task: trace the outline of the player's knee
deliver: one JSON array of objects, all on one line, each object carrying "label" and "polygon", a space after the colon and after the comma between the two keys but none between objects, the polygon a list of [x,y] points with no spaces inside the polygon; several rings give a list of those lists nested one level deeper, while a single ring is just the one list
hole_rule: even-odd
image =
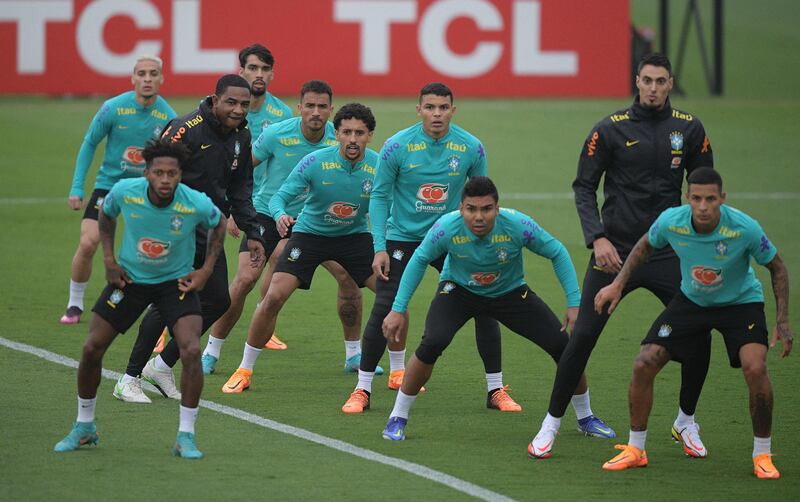
[{"label": "player's knee", "polygon": [[446,346],[441,344],[432,344],[422,342],[415,352],[416,357],[422,362],[429,365],[433,365],[441,355]]},{"label": "player's knee", "polygon": [[284,294],[278,293],[271,289],[265,297],[264,302],[264,307],[266,312],[270,314],[275,315],[281,310],[287,299]]},{"label": "player's knee", "polygon": [[634,361],[633,368],[634,377],[639,378],[653,378],[663,364],[662,361],[663,357],[659,350],[661,347],[644,346]]},{"label": "player's knee", "polygon": [[81,235],[79,243],[78,250],[78,254],[86,258],[91,259],[94,255],[97,249],[99,244],[99,240],[93,236],[88,235],[85,233]]},{"label": "player's knee", "polygon": [[101,360],[107,347],[105,347],[99,344],[94,340],[90,337],[88,337],[83,346],[82,355],[84,361],[95,362]]},{"label": "player's knee", "polygon": [[241,270],[237,272],[231,289],[236,291],[241,294],[247,294],[253,289],[258,280],[260,273],[260,269],[254,269],[250,268],[245,271]]},{"label": "player's knee", "polygon": [[756,382],[766,377],[767,373],[767,366],[765,360],[758,358],[751,359],[742,359],[742,369],[745,379],[749,382]]}]

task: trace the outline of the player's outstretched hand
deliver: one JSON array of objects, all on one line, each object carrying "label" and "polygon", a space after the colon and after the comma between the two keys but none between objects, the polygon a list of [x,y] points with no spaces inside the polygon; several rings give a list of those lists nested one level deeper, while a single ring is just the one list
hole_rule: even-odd
[{"label": "player's outstretched hand", "polygon": [[616,274],[620,271],[623,263],[616,249],[610,241],[604,237],[600,237],[593,242],[593,246],[596,265],[601,268],[603,272]]},{"label": "player's outstretched hand", "polygon": [[184,277],[178,278],[178,289],[183,292],[198,291],[202,290],[211,274],[211,271],[200,268],[202,269],[194,270]]},{"label": "player's outstretched hand", "polygon": [[391,310],[390,313],[385,317],[382,325],[384,337],[390,342],[400,342],[400,340],[404,325],[406,321],[405,315]]},{"label": "player's outstretched hand", "polygon": [[571,334],[573,328],[577,319],[579,308],[577,307],[568,307],[562,324],[561,331],[565,331],[567,334]]},{"label": "player's outstretched hand", "polygon": [[621,298],[622,289],[615,281],[600,290],[595,297],[594,302],[595,310],[598,314],[602,314],[604,306],[609,303],[608,312],[609,316],[614,311]]},{"label": "player's outstretched hand", "polygon": [[114,262],[106,264],[106,279],[108,283],[112,284],[121,289],[125,287],[124,286],[133,282],[122,267],[118,263]]},{"label": "player's outstretched hand", "polygon": [[263,266],[266,258],[265,255],[265,251],[263,245],[260,241],[253,239],[248,239],[248,248],[250,255],[251,268],[259,268]]},{"label": "player's outstretched hand", "polygon": [[276,227],[281,237],[286,237],[290,227],[295,223],[295,219],[285,214],[280,216],[276,223]]},{"label": "player's outstretched hand", "polygon": [[791,351],[793,343],[793,334],[788,322],[778,322],[773,330],[772,340],[769,346],[775,348],[778,338],[780,338],[783,350],[781,356],[782,358],[788,356]]},{"label": "player's outstretched hand", "polygon": [[384,281],[388,281],[389,279],[388,275],[390,270],[390,259],[388,253],[385,251],[380,251],[375,253],[372,266],[373,271],[376,277]]},{"label": "player's outstretched hand", "polygon": [[227,231],[230,236],[234,238],[239,238],[241,233],[233,218],[227,218]]},{"label": "player's outstretched hand", "polygon": [[68,204],[70,208],[71,209],[76,211],[81,209],[82,207],[82,198],[77,196],[69,196],[68,199]]}]

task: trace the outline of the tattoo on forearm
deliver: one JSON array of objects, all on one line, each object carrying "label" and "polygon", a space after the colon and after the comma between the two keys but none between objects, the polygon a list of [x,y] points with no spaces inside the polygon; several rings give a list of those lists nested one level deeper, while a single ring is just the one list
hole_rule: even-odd
[{"label": "tattoo on forearm", "polygon": [[104,214],[101,209],[98,219],[98,229],[100,236],[101,243],[105,256],[114,256],[114,240],[116,225],[116,219],[111,218]]},{"label": "tattoo on forearm", "polygon": [[626,284],[635,269],[637,269],[642,263],[646,262],[652,250],[646,234],[637,242],[637,243],[631,251],[617,277],[617,280],[623,282],[621,283]]},{"label": "tattoo on forearm", "polygon": [[789,318],[788,313],[789,287],[788,271],[780,257],[776,254],[772,261],[767,266],[771,274],[772,285],[776,303],[776,313],[778,321],[788,321]]},{"label": "tattoo on forearm", "polygon": [[206,252],[206,263],[215,262],[221,251],[224,242],[226,222],[221,221],[215,228],[209,231]]}]

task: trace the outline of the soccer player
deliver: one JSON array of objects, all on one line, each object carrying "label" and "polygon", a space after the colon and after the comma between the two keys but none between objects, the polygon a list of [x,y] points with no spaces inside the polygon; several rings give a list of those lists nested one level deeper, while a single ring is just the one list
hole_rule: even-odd
[{"label": "soccer player", "polygon": [[[567,332],[577,317],[580,293],[574,267],[566,248],[528,216],[514,210],[499,208],[497,188],[488,177],[472,177],[464,186],[459,210],[443,215],[431,228],[408,262],[390,313],[383,322],[384,335],[390,340],[397,340],[405,330],[405,313],[411,297],[423,278],[426,266],[441,256],[446,256],[437,291],[429,309],[422,341],[410,359],[404,379],[383,435],[386,439],[403,441],[410,408],[424,383],[430,378],[436,361],[450,343],[457,332],[467,321],[481,315],[497,319],[510,329],[540,346],[557,362],[567,343]],[[523,272],[523,248],[549,259],[566,296],[567,309],[563,325],[550,309],[526,284]],[[583,375],[573,402],[579,417],[588,411],[589,402],[586,380]]]},{"label": "soccer player", "polygon": [[[224,215],[231,214],[245,234],[252,268],[263,267],[264,253],[261,236],[252,202],[252,172],[251,139],[245,118],[251,97],[249,85],[240,75],[224,75],[217,81],[215,94],[206,98],[197,110],[172,121],[162,135],[171,141],[185,144],[192,153],[183,170],[183,183],[209,196]],[[180,399],[171,369],[179,359],[179,348],[173,339],[159,356],[147,361],[165,325],[161,312],[156,308],[148,311],[141,323],[137,340],[132,351],[126,371],[115,390],[114,395],[122,400],[134,402],[150,402],[139,386],[138,374],[157,387],[165,397]],[[229,308],[227,265],[224,249],[217,258],[207,286],[200,294],[203,321],[202,334]],[[205,259],[205,240],[202,235],[197,235],[196,267]]]},{"label": "soccer player", "polygon": [[[485,151],[480,141],[464,129],[451,122],[455,112],[452,90],[440,83],[433,83],[422,87],[416,111],[422,121],[398,132],[384,143],[370,207],[370,215],[375,255],[373,267],[378,279],[375,301],[362,338],[362,357],[357,386],[341,409],[346,413],[360,413],[369,408],[373,378],[378,363],[388,344],[382,333],[382,321],[389,312],[406,265],[432,225],[441,215],[456,209],[462,188],[469,177],[486,175],[487,169]],[[510,397],[502,383],[500,333],[498,322],[481,315],[474,319],[478,349],[484,364],[488,389],[487,406],[509,412],[521,412],[521,407]],[[394,390],[399,389],[404,375],[406,332],[398,338],[388,342],[391,371],[387,386]],[[440,272],[444,257],[431,263]]]},{"label": "soccer player", "polygon": [[[616,470],[646,466],[648,461],[645,449],[648,417],[653,403],[653,383],[656,375],[670,359],[681,360],[691,356],[697,345],[704,345],[707,332],[714,328],[723,335],[731,367],[742,369],[749,392],[749,406],[754,434],[753,463],[756,476],[763,479],[776,479],[781,476],[771,460],[771,432],[773,397],[766,361],[768,331],[765,315],[763,290],[750,264],[752,259],[769,270],[776,303],[776,324],[772,345],[779,336],[783,347],[782,357],[788,356],[792,348],[793,334],[789,325],[789,283],[787,270],[776,250],[756,220],[725,204],[726,196],[722,189],[722,180],[717,171],[705,167],[694,170],[688,177],[687,205],[666,209],[636,244],[613,282],[599,291],[594,301],[595,309],[600,313],[607,303],[609,314],[614,311],[632,274],[657,249],[671,245],[680,259],[681,277],[680,290],[653,323],[634,362],[629,394],[631,428],[628,444],[615,446],[623,452],[604,464],[603,469]],[[685,453],[691,455],[692,444],[684,444]]]},{"label": "soccer player", "polygon": [[[115,184],[105,198],[99,217],[99,227],[108,284],[95,304],[89,330],[78,368],[78,416],[71,432],[54,447],[56,452],[72,451],[87,443],[97,443],[95,413],[97,389],[100,383],[103,355],[119,333],[124,333],[137,319],[150,303],[155,304],[164,317],[180,347],[183,366],[181,388],[180,422],[173,454],[184,458],[197,459],[203,455],[196,447],[194,429],[203,382],[200,359],[199,337],[202,325],[200,300],[197,291],[202,290],[212,273],[217,259],[221,252],[225,231],[225,222],[218,209],[207,196],[180,183],[182,169],[188,152],[184,146],[164,140],[150,142],[141,153],[145,161],[144,178],[122,180]],[[193,270],[192,265],[195,253],[195,232],[208,230],[205,258],[200,268]],[[116,220],[120,214],[125,222],[119,261],[115,260],[114,243]]]},{"label": "soccer player", "polygon": [[[270,256],[270,265],[262,282],[263,291],[261,298],[265,296],[278,258],[282,253],[291,231],[284,237],[279,234],[275,222],[270,215],[269,202],[300,160],[316,150],[337,145],[334,127],[328,120],[332,111],[332,90],[327,83],[317,80],[305,82],[300,91],[299,116],[273,125],[266,129],[253,145],[253,163],[257,165],[263,162],[267,173],[258,192],[254,194],[254,203],[265,246],[265,254]],[[202,358],[204,374],[212,373],[221,354],[222,345],[241,315],[246,297],[258,280],[263,268],[251,268],[247,248],[240,248],[239,262],[235,278],[230,287],[231,307],[213,326]],[[361,304],[362,298],[359,288],[339,263],[329,261],[322,264],[339,282],[338,311],[344,329],[345,343],[345,371],[356,372],[360,362]],[[303,206],[305,198],[305,192],[287,204],[286,213],[295,219]],[[271,349],[286,349],[285,345],[273,336],[264,347]]]},{"label": "soccer player", "polygon": [[[532,442],[535,453],[545,449],[548,457],[564,413],[592,351],[608,319],[608,314],[595,314],[592,301],[598,290],[611,282],[634,244],[664,209],[680,205],[682,177],[701,165],[713,166],[713,153],[702,124],[696,116],[672,108],[668,97],[673,85],[672,65],[664,55],[654,54],[641,59],[636,78],[638,94],[631,106],[608,116],[594,126],[581,152],[576,180],[572,183],[576,205],[587,247],[593,249],[583,281],[582,305],[568,345],[558,364],[547,415]],[[706,456],[694,417],[695,410],[709,365],[710,337],[708,333],[704,348],[699,347],[691,360],[684,361],[681,368],[682,378],[678,415],[674,423],[673,436],[682,443],[695,443],[697,456]],[[679,264],[674,252],[668,247],[653,255],[631,280],[623,294],[627,294],[639,288],[647,289],[666,305],[678,290],[680,279]],[[614,430],[591,420],[578,423],[578,429],[585,434],[605,438],[615,437]],[[604,201],[601,214],[598,214],[597,192],[601,177],[604,177]]]},{"label": "soccer player", "polygon": [[80,147],[68,200],[69,207],[76,211],[81,209],[84,197],[85,179],[98,145],[106,138],[105,154],[97,175],[94,188],[85,209],[81,224],[80,241],[72,262],[69,299],[66,311],[59,321],[63,324],[77,324],[84,309],[84,295],[91,273],[93,257],[99,244],[98,213],[105,196],[114,184],[121,179],[141,176],[144,163],[141,152],[146,140],[158,138],[164,126],[176,116],[175,112],[159,94],[160,87],[163,82],[162,60],[156,56],[142,55],[136,59],[131,79],[134,89],[107,100],[94,117]]},{"label": "soccer player", "polygon": [[[240,366],[222,387],[223,393],[240,393],[249,388],[255,362],[268,338],[274,331],[278,314],[296,288],[309,289],[315,269],[323,262],[331,260],[338,262],[348,273],[359,287],[367,286],[374,290],[375,278],[372,269],[372,238],[368,230],[366,216],[379,154],[366,147],[371,140],[376,123],[371,110],[362,104],[351,103],[341,107],[335,116],[333,122],[339,144],[315,151],[302,159],[270,201],[270,211],[280,235],[285,237],[292,226],[292,233],[278,262],[266,296],[254,312]],[[295,220],[286,208],[307,190],[304,206]]]}]

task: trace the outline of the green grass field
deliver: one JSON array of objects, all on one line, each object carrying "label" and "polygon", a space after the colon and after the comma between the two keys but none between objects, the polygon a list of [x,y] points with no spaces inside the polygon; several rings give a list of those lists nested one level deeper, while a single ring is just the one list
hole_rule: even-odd
[{"label": "green grass field", "polygon": [[[689,460],[668,437],[677,406],[679,366],[670,364],[658,378],[647,446],[651,467],[633,472],[606,473],[599,466],[614,454],[613,441],[582,437],[573,427],[574,413],[568,410],[551,460],[529,461],[525,449],[545,414],[555,367],[539,348],[505,330],[503,341],[504,378],[524,413],[503,414],[485,409],[485,381],[470,325],[457,335],[412,411],[407,441],[396,445],[379,437],[396,395],[385,387],[386,377],[376,377],[371,411],[359,416],[345,416],[339,409],[356,382],[342,371],[343,345],[335,309],[335,283],[322,270],[310,292],[297,292],[278,320],[278,332],[290,350],[264,352],[258,361],[251,390],[242,395],[223,395],[219,389],[239,362],[254,297],[226,344],[216,374],[206,378],[203,399],[434,470],[491,491],[485,497],[503,496],[518,500],[633,499],[796,499],[800,484],[800,408],[795,380],[800,368],[800,353],[782,361],[776,349],[768,355],[774,391],[773,450],[783,478],[775,483],[755,480],[750,459],[752,439],[746,389],[741,373],[728,367],[721,336],[715,336],[711,368],[697,414],[710,455],[706,460]],[[113,399],[111,380],[103,380],[99,390],[98,419],[101,444],[73,454],[55,455],[51,448],[68,430],[75,415],[75,370],[4,346],[0,344],[0,423],[0,487],[3,499],[136,499],[165,496],[193,499],[462,499],[466,493],[366,455],[358,456],[209,409],[201,410],[197,428],[199,445],[207,458],[190,463],[168,456],[177,426],[177,403],[155,396],[152,406],[131,405]],[[0,160],[0,210],[5,237],[0,239],[2,298],[0,305],[0,337],[78,359],[88,323],[64,328],[57,322],[65,307],[71,258],[77,244],[80,215],[67,209],[66,198],[78,145],[101,99],[4,98],[0,98],[0,134],[6,146]],[[711,139],[717,166],[724,176],[730,203],[759,219],[790,268],[792,326],[800,330],[800,242],[796,217],[800,210],[800,181],[795,170],[800,101],[795,68],[786,69],[785,80],[765,79],[779,75],[787,37],[797,48],[793,19],[729,1],[730,25],[741,28],[749,17],[766,38],[761,71],[744,72],[742,64],[730,66],[730,96],[717,100],[689,91],[689,98],[675,98],[673,104],[702,118]],[[627,100],[457,100],[456,121],[483,139],[503,205],[528,212],[568,247],[581,278],[588,258],[572,200],[567,197],[581,144],[591,125],[604,115],[627,105]],[[593,409],[627,439],[627,390],[631,364],[642,336],[660,310],[660,303],[644,291],[628,297],[606,328],[588,366]],[[377,115],[376,150],[388,135],[414,121],[413,100],[362,99]],[[560,314],[565,301],[548,262],[531,256],[525,264],[529,284]],[[430,271],[413,301],[409,349],[416,348],[436,278]],[[123,372],[135,333],[133,329],[114,343],[103,364],[106,369]],[[750,54],[751,31],[729,29],[729,59]],[[86,300],[90,306],[103,287],[102,261],[97,258]],[[767,293],[767,319],[774,321],[774,303],[766,270],[757,270]],[[193,108],[197,99],[170,99],[180,114]],[[230,238],[226,244],[232,278],[238,243]],[[635,1],[634,19],[652,14],[649,4]],[[373,294],[366,291],[364,310],[368,313]]]}]

